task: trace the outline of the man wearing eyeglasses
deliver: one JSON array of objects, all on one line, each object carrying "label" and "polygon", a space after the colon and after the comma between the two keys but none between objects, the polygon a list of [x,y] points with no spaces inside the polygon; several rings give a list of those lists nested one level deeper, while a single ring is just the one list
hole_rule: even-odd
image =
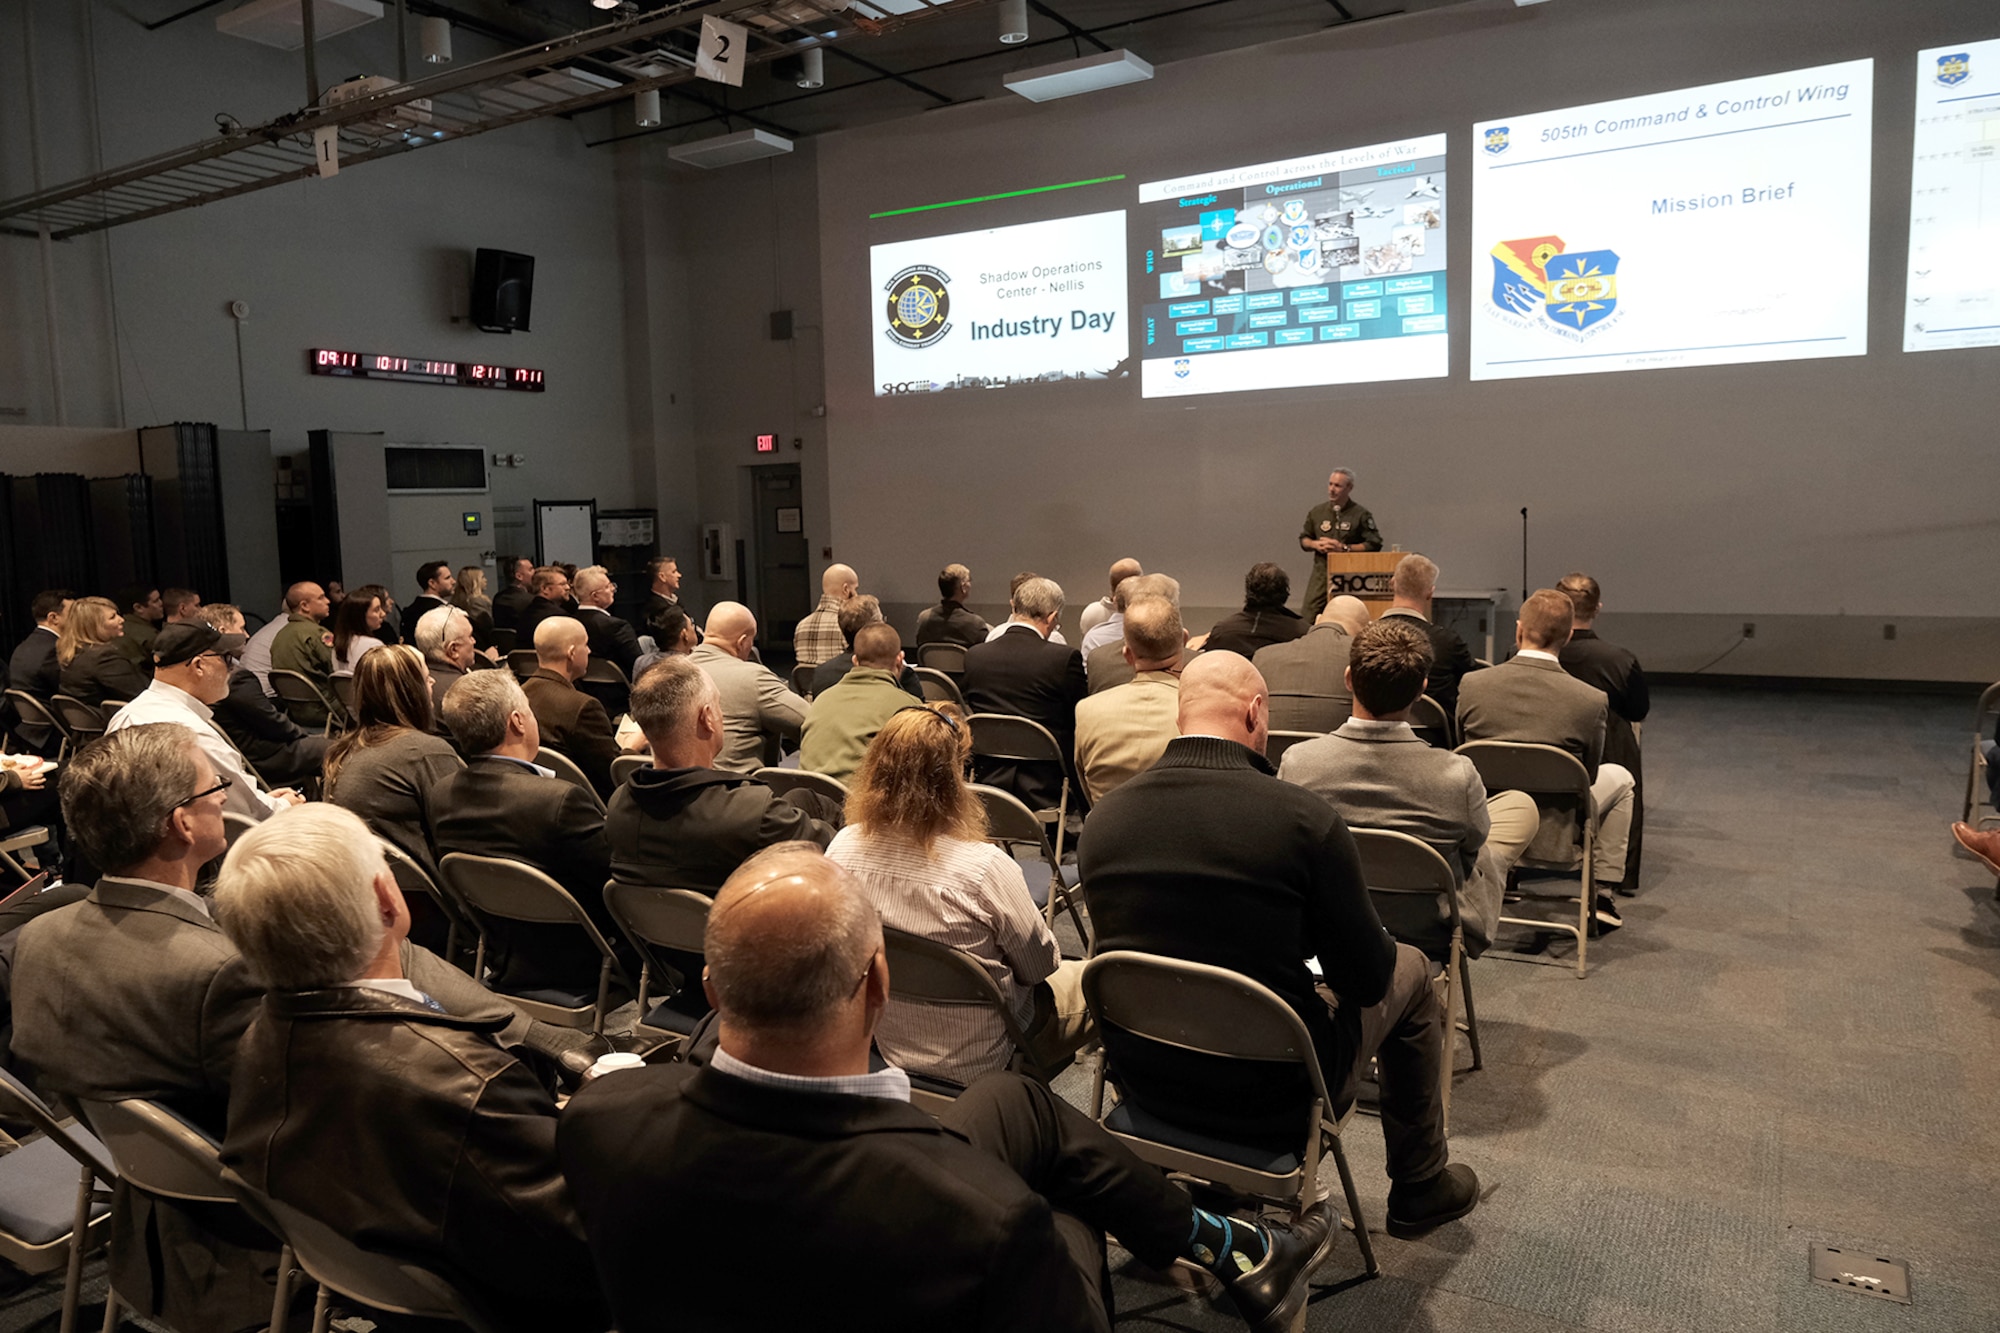
[{"label": "man wearing eyeglasses", "polygon": [[264,792],[241,753],[213,722],[213,707],[229,693],[230,658],[242,651],[247,640],[241,634],[223,634],[204,623],[167,625],[153,640],[154,679],[150,687],[122,709],[110,721],[107,732],[150,723],[171,722],[187,727],[218,776],[225,783],[223,809],[260,821],[276,811],[301,802],[304,798],[290,787]]}]

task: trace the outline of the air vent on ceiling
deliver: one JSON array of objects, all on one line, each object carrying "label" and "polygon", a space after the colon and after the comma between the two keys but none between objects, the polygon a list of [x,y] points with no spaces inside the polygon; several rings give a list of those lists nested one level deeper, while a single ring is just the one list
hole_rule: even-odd
[{"label": "air vent on ceiling", "polygon": [[[217,31],[288,51],[300,49],[304,44],[301,0],[255,0],[216,18]],[[384,6],[376,0],[314,0],[315,39],[319,41],[383,18]]]},{"label": "air vent on ceiling", "polygon": [[668,151],[673,160],[705,169],[722,167],[792,152],[794,144],[791,140],[759,130],[752,129],[673,146]]},{"label": "air vent on ceiling", "polygon": [[484,109],[505,113],[531,110],[619,87],[617,80],[581,69],[566,67],[547,71],[496,88],[480,90],[478,97]]}]

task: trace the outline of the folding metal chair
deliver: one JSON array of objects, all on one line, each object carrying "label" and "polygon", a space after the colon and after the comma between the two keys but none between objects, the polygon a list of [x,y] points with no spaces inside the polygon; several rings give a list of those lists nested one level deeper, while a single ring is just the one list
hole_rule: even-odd
[{"label": "folding metal chair", "polygon": [[377,841],[396,881],[406,898],[415,895],[432,904],[446,923],[447,933],[442,956],[451,963],[462,968],[461,951],[467,939],[477,937],[477,926],[467,918],[465,910],[440,883],[433,879],[426,869],[395,844],[378,836]]},{"label": "folding metal chair", "polygon": [[510,627],[495,627],[492,631],[492,647],[503,659],[509,657],[515,649],[517,640],[517,631]]},{"label": "folding metal chair", "polygon": [[224,826],[226,845],[232,848],[242,835],[257,826],[258,821],[235,811],[225,811],[222,817]]},{"label": "folding metal chair", "polygon": [[538,656],[533,648],[517,648],[507,652],[505,656],[508,667],[519,680],[524,681],[534,674],[539,667]]},{"label": "folding metal chair", "polygon": [[704,953],[704,934],[711,897],[691,890],[622,883],[613,879],[604,886],[604,899],[614,922],[639,955],[642,965],[638,995],[639,1027],[662,1041],[679,1042],[691,1033],[698,1019],[671,1007],[665,999],[655,1003],[654,985],[664,985],[669,998],[689,987],[700,988],[699,973],[690,978],[658,956],[654,949],[669,949],[698,958]]},{"label": "folding metal chair", "polygon": [[354,699],[354,677],[350,674],[333,676],[330,681],[335,699],[348,717],[357,717]]},{"label": "folding metal chair", "polygon": [[[885,926],[883,930],[885,954],[888,962],[892,997],[914,1002],[942,1006],[967,1006],[991,1009],[1001,1020],[1013,1049],[1006,1067],[1045,1084],[1070,1063],[1066,1060],[1056,1069],[1041,1068],[1030,1055],[1026,1036],[991,976],[979,962],[961,951],[921,936]],[[935,1115],[964,1092],[963,1084],[909,1070],[913,1103]]]},{"label": "folding metal chair", "polygon": [[[1587,975],[1587,944],[1593,925],[1596,812],[1589,775],[1580,759],[1559,747],[1530,743],[1477,740],[1460,745],[1456,752],[1472,760],[1488,792],[1517,790],[1535,797],[1574,801],[1581,839],[1580,872],[1576,925],[1554,920],[1501,916],[1501,922],[1542,931],[1554,930],[1570,935],[1577,941],[1576,974],[1580,980]],[[1567,871],[1571,866],[1546,866]],[[1543,865],[1524,861],[1523,865]]]},{"label": "folding metal chair", "polygon": [[2000,809],[1996,809],[1989,800],[1982,745],[1989,719],[2000,714],[2000,682],[1995,682],[1982,692],[1975,709],[1970,763],[1962,821],[1980,829],[2000,818]]},{"label": "folding metal chair", "polygon": [[624,968],[597,925],[564,887],[537,868],[505,858],[451,852],[442,859],[440,870],[444,883],[480,927],[473,975],[484,982],[488,917],[541,925],[571,924],[584,931],[602,957],[594,1002],[587,1001],[583,994],[541,990],[525,993],[508,993],[508,998],[530,1016],[559,1026],[588,1029],[601,1035],[609,1010],[614,979],[629,991],[633,989]]},{"label": "folding metal chair", "polygon": [[287,1254],[319,1288],[312,1327],[313,1333],[329,1333],[332,1297],[336,1295],[380,1312],[441,1321],[455,1321],[479,1333],[494,1333],[494,1327],[452,1282],[412,1260],[364,1250],[343,1234],[301,1210],[254,1188],[231,1168],[221,1168],[221,1179],[234,1198],[258,1223],[284,1239]]},{"label": "folding metal chair", "polygon": [[271,669],[268,678],[285,711],[298,722],[300,710],[306,710],[306,717],[312,716],[310,710],[317,708],[325,712],[325,720],[320,729],[327,735],[335,734],[337,720],[343,724],[347,716],[337,700],[328,696],[311,679],[300,673],[283,669]]},{"label": "folding metal chair", "polygon": [[1443,1118],[1447,1132],[1457,1040],[1459,999],[1463,996],[1473,1072],[1483,1067],[1463,936],[1460,902],[1461,882],[1456,866],[1433,846],[1408,834],[1353,826],[1351,832],[1359,849],[1364,880],[1379,916],[1393,938],[1415,948],[1443,968],[1448,1041],[1441,1074]]},{"label": "folding metal chair", "polygon": [[917,665],[939,671],[955,679],[964,675],[967,651],[964,645],[953,643],[929,643],[917,647]]},{"label": "folding metal chair", "polygon": [[[1024,717],[991,713],[972,713],[965,721],[971,732],[973,757],[1015,762],[1037,762],[1054,764],[1062,775],[1058,806],[1034,811],[1035,816],[1045,822],[1054,822],[1057,830],[1053,845],[1055,860],[1060,864],[1067,832],[1068,805],[1071,793],[1069,760],[1052,734],[1039,723]],[[957,645],[926,645],[932,647]]]},{"label": "folding metal chair", "polygon": [[1409,723],[1414,731],[1428,744],[1435,748],[1452,749],[1457,743],[1457,731],[1455,721],[1434,698],[1427,694],[1421,696],[1412,707]]},{"label": "folding metal chair", "polygon": [[[1369,1277],[1380,1272],[1340,1136],[1355,1109],[1337,1110],[1330,1095],[1311,1038],[1301,1018],[1282,998],[1256,981],[1224,968],[1120,949],[1096,956],[1085,965],[1082,987],[1101,1038],[1116,1030],[1197,1053],[1249,1063],[1299,1065],[1310,1091],[1300,1111],[1301,1146],[1281,1151],[1219,1139],[1174,1125],[1171,1106],[1147,1107],[1122,1085],[1119,1105],[1104,1111],[1104,1082],[1117,1074],[1110,1044],[1094,1075],[1092,1115],[1141,1158],[1172,1173],[1206,1183],[1235,1196],[1285,1209],[1295,1220],[1326,1197],[1318,1182],[1322,1157],[1330,1148],[1346,1199],[1348,1216]],[[1294,1328],[1303,1328],[1304,1310]]]},{"label": "folding metal chair", "polygon": [[650,756],[641,754],[623,754],[614,759],[610,767],[610,774],[614,787],[629,781],[633,775],[649,766],[651,762]]},{"label": "folding metal chair", "polygon": [[46,826],[32,825],[0,833],[0,864],[25,881],[33,877],[27,867],[13,854],[51,841],[50,831]]},{"label": "folding metal chair", "polygon": [[586,792],[601,812],[605,809],[604,802],[586,775],[572,760],[558,751],[545,746],[538,749],[536,763],[551,770],[559,777]]},{"label": "folding metal chair", "polygon": [[1311,740],[1320,739],[1325,733],[1305,731],[1283,730],[1273,730],[1268,733],[1265,756],[1274,769],[1279,765],[1285,752],[1294,745]]},{"label": "folding metal chair", "polygon": [[817,668],[815,664],[799,663],[793,667],[789,675],[789,685],[792,692],[807,700],[813,698],[812,684]]},{"label": "folding metal chair", "polygon": [[110,1188],[118,1182],[117,1168],[101,1143],[83,1128],[64,1124],[36,1094],[12,1074],[0,1068],[0,1102],[10,1103],[13,1112],[31,1123],[43,1137],[27,1142],[0,1161],[0,1259],[36,1277],[65,1264],[66,1272],[59,1333],[73,1333],[80,1296],[82,1267],[86,1255],[106,1244],[110,1223]]},{"label": "folding metal chair", "polygon": [[29,692],[17,689],[5,689],[4,698],[13,704],[19,721],[41,726],[58,738],[58,751],[55,758],[60,764],[74,747],[74,741],[67,728],[46,703]]},{"label": "folding metal chair", "polygon": [[915,665],[911,669],[917,677],[926,702],[951,702],[963,710],[965,706],[962,692],[951,676],[936,668]]},{"label": "folding metal chair", "polygon": [[1031,880],[1029,888],[1052,928],[1059,910],[1068,912],[1087,956],[1093,940],[1076,901],[1077,887],[1074,862],[1065,869],[1048,838],[1046,825],[1023,802],[1010,793],[985,784],[969,784],[984,805],[988,826],[988,840],[1000,845],[1012,855],[1016,846],[1027,846],[1039,855],[1050,876],[1046,888],[1038,895]]},{"label": "folding metal chair", "polygon": [[1323,734],[1333,731],[1346,722],[1351,715],[1352,703],[1348,697],[1298,692],[1273,692],[1268,696],[1269,726],[1274,730]]},{"label": "folding metal chair", "polygon": [[797,789],[814,792],[844,807],[848,794],[848,788],[838,780],[828,775],[807,770],[778,767],[765,767],[757,770],[752,776],[780,796]]},{"label": "folding metal chair", "polygon": [[57,693],[50,700],[74,746],[79,747],[103,735],[107,725],[107,714],[97,707],[65,694]]},{"label": "folding metal chair", "polygon": [[[148,1099],[136,1098],[111,1101],[82,1100],[83,1112],[128,1186],[163,1199],[242,1208],[237,1196],[224,1182],[218,1143],[167,1107]],[[274,1233],[281,1247],[279,1277],[273,1297],[271,1332],[283,1333],[294,1275],[292,1250]],[[111,1333],[118,1323],[120,1296],[114,1289],[107,1294],[104,1333]]]}]

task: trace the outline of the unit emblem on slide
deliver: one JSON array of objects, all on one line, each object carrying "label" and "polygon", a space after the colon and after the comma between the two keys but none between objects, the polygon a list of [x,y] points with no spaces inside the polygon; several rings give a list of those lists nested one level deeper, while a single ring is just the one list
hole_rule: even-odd
[{"label": "unit emblem on slide", "polygon": [[949,312],[948,275],[929,265],[913,265],[898,272],[886,286],[887,336],[904,347],[919,348],[934,344],[950,329]]},{"label": "unit emblem on slide", "polygon": [[1509,148],[1509,126],[1497,126],[1488,129],[1485,134],[1483,147],[1488,154],[1497,155],[1504,153]]},{"label": "unit emblem on slide", "polygon": [[1609,250],[1568,252],[1562,237],[1540,236],[1501,242],[1491,249],[1495,272],[1489,312],[1514,328],[1556,330],[1575,339],[1601,326],[1619,308],[1616,277],[1620,256]]},{"label": "unit emblem on slide", "polygon": [[1187,379],[1191,372],[1191,363],[1189,358],[1175,358],[1173,372],[1177,379]]},{"label": "unit emblem on slide", "polygon": [[1617,308],[1616,273],[1620,257],[1610,249],[1562,254],[1547,267],[1548,285],[1547,314],[1561,326],[1580,330],[1588,328],[1609,317]]},{"label": "unit emblem on slide", "polygon": [[1962,52],[1943,55],[1938,58],[1936,80],[1941,85],[1949,87],[1963,83],[1969,76],[1969,53]]}]

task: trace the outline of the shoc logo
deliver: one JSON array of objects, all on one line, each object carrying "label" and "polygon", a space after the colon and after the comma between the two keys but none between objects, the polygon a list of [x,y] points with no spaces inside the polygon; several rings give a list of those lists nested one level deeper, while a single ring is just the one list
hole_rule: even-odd
[{"label": "shoc logo", "polygon": [[908,381],[884,383],[881,387],[881,394],[886,395],[901,395],[933,392],[937,386],[933,381],[925,380],[921,381]]}]

